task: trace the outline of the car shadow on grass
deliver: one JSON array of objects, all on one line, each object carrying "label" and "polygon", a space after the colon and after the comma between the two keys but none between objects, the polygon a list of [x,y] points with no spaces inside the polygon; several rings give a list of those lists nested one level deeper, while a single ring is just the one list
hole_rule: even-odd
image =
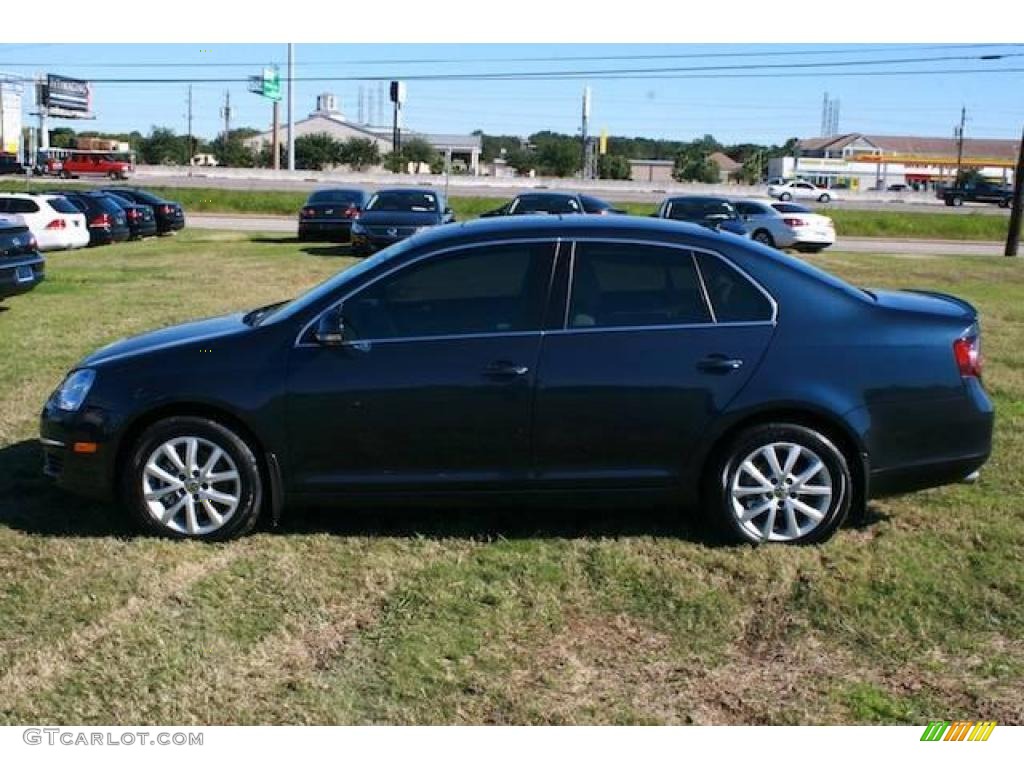
[{"label": "car shadow on grass", "polygon": [[[644,536],[675,539],[720,547],[728,544],[704,523],[697,511],[663,503],[643,502],[630,497],[610,497],[600,500],[552,505],[538,501],[513,502],[505,497],[493,503],[444,502],[358,505],[351,503],[338,507],[286,507],[277,526],[264,516],[257,530],[283,536],[319,534],[389,538],[543,539],[548,538],[578,539]],[[42,473],[42,449],[36,440],[26,440],[0,448],[0,526],[34,535],[75,538],[141,536],[118,504],[90,500],[61,490]],[[888,516],[870,504],[865,514],[847,523],[847,527],[868,533]]]}]

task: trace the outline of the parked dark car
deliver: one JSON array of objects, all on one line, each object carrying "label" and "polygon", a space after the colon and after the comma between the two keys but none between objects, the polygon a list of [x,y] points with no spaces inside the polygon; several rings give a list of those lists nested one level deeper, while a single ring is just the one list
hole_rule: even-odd
[{"label": "parked dark car", "polygon": [[26,168],[15,155],[4,153],[0,153],[0,175],[24,175],[26,172]]},{"label": "parked dark car", "polygon": [[667,197],[653,215],[655,217],[695,223],[710,229],[727,231],[740,236],[747,236],[747,230],[733,204],[726,198],[693,196]]},{"label": "parked dark car", "polygon": [[947,206],[960,206],[965,202],[993,203],[1003,208],[1009,207],[1013,200],[1013,189],[1010,185],[987,182],[977,182],[961,185],[940,187],[937,191],[937,197],[943,200]]},{"label": "parked dark car", "polygon": [[247,532],[264,508],[276,519],[288,505],[432,498],[570,498],[575,504],[598,498],[655,499],[700,506],[734,540],[808,543],[824,540],[869,498],[968,479],[985,463],[991,448],[994,409],[981,384],[978,315],[959,298],[927,291],[863,291],[786,254],[699,226],[637,217],[507,217],[441,227],[398,244],[291,301],[156,331],[109,345],[78,362],[46,403],[40,419],[46,473],[68,488],[105,498],[119,494],[137,521],[151,531],[178,537],[224,539]]},{"label": "parked dark car", "polygon": [[28,227],[10,218],[0,216],[0,300],[29,291],[42,281],[45,275],[45,258],[38,252],[36,241]]},{"label": "parked dark car", "polygon": [[167,234],[183,229],[185,225],[185,216],[180,203],[166,200],[143,189],[131,187],[109,187],[100,191],[112,192],[135,202],[150,206],[153,210],[156,220],[158,234]]},{"label": "parked dark car", "polygon": [[499,208],[481,214],[481,218],[515,215],[548,214],[576,214],[580,213],[602,215],[626,213],[608,202],[596,197],[566,192],[531,192],[521,194]]},{"label": "parked dark car", "polygon": [[367,193],[359,189],[343,188],[314,190],[300,210],[298,224],[298,236],[300,240],[319,238],[333,240],[350,240],[352,223],[360,216],[369,198]]},{"label": "parked dark car", "polygon": [[358,255],[366,255],[405,239],[422,230],[455,221],[455,214],[447,205],[443,195],[432,190],[417,188],[391,188],[379,190],[371,197],[360,216],[351,226],[351,239],[353,251]]},{"label": "parked dark car", "polygon": [[131,235],[125,210],[111,197],[99,191],[71,191],[63,190],[59,193],[86,215],[86,223],[90,235],[89,246],[106,245],[127,240]]},{"label": "parked dark car", "polygon": [[152,206],[137,203],[126,197],[112,192],[106,192],[107,196],[112,199],[124,210],[131,238],[138,239],[156,235],[158,230],[155,215]]}]

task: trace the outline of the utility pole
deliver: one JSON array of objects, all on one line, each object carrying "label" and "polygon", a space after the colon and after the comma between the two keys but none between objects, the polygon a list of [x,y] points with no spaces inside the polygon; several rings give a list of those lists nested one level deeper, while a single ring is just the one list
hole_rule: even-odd
[{"label": "utility pole", "polygon": [[1014,194],[1011,211],[1008,234],[1004,256],[1013,257],[1017,256],[1021,231],[1022,211],[1022,205],[1024,205],[1024,130],[1022,136],[1018,156],[1017,164],[1014,173]]},{"label": "utility pole", "polygon": [[186,163],[190,164],[194,151],[192,134],[193,118],[193,91],[191,83],[188,88],[187,111],[187,154]]},{"label": "utility pole", "polygon": [[966,108],[962,107],[960,124],[956,130],[957,146],[957,155],[956,176],[954,182],[954,186],[961,184],[961,171],[963,152],[964,134],[966,118]]},{"label": "utility pole", "polygon": [[288,43],[288,78],[287,97],[288,101],[287,106],[288,132],[288,168],[291,172],[295,170],[295,146],[294,121],[294,44]]},{"label": "utility pole", "polygon": [[229,139],[230,133],[230,120],[231,116],[230,97],[230,91],[225,91],[225,103],[222,111],[222,115],[224,119],[224,140],[226,144]]},{"label": "utility pole", "polygon": [[589,86],[585,86],[583,93],[581,130],[582,136],[582,159],[581,178],[585,179],[589,178],[589,159],[590,153],[588,145],[588,123],[590,112],[591,91]]}]

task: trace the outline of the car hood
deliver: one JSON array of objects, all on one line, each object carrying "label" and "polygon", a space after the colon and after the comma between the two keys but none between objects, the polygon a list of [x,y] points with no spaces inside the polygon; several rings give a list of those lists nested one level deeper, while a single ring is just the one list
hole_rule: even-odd
[{"label": "car hood", "polygon": [[250,331],[251,327],[243,321],[245,314],[241,312],[173,326],[116,341],[94,352],[83,360],[78,367],[91,367],[168,348],[200,343]]},{"label": "car hood", "polygon": [[363,211],[360,215],[357,221],[361,224],[372,225],[419,226],[426,226],[439,224],[442,216],[437,212],[413,212],[391,211]]},{"label": "car hood", "polygon": [[870,290],[878,305],[890,309],[931,314],[970,320],[977,319],[976,309],[969,303],[952,295],[929,291],[909,289],[900,291],[882,290]]}]

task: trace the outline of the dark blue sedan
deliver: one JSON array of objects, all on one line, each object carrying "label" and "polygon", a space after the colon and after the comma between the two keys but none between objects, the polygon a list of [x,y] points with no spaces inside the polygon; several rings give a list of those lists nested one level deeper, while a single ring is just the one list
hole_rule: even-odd
[{"label": "dark blue sedan", "polygon": [[994,409],[981,384],[978,313],[962,299],[929,291],[864,291],[791,257],[741,238],[680,222],[629,217],[501,217],[433,229],[404,240],[289,302],[161,330],[101,348],[74,368],[45,405],[40,426],[48,473],[67,488],[103,497],[118,495],[142,527],[172,537],[221,539],[243,534],[264,511],[276,519],[290,504],[461,496],[471,498],[567,496],[579,503],[620,493],[624,499],[668,499],[706,513],[726,534],[739,541],[805,543],[824,541],[869,498],[969,479],[985,463],[991,448]]}]

